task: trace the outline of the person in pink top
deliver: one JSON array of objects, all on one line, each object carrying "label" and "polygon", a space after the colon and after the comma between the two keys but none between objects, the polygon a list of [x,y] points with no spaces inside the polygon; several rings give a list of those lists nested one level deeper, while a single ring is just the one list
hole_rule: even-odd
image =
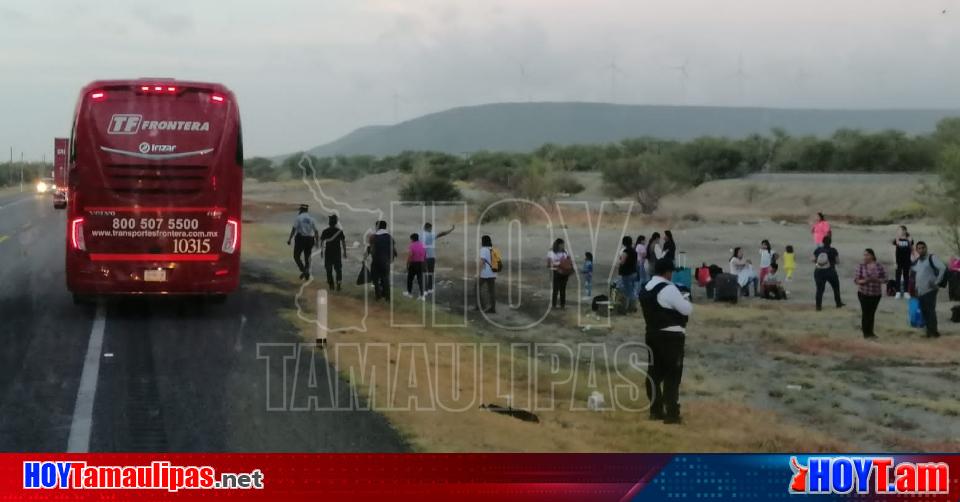
[{"label": "person in pink top", "polygon": [[419,294],[418,298],[423,299],[424,292],[423,277],[426,258],[426,249],[422,241],[421,243],[418,233],[414,233],[409,236],[411,241],[408,250],[408,258],[407,263],[408,267],[407,282],[407,290],[404,296],[411,297],[414,278],[416,279],[419,290]]},{"label": "person in pink top", "polygon": [[826,220],[824,214],[818,211],[815,222],[811,225],[811,230],[815,244],[819,247],[823,242],[824,238],[832,233],[830,224]]}]

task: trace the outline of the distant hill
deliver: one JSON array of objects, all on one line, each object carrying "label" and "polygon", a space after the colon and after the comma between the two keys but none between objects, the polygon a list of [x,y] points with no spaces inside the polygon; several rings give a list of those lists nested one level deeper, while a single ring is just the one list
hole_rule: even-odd
[{"label": "distant hill", "polygon": [[774,127],[782,127],[792,135],[829,135],[841,128],[854,128],[870,131],[896,128],[911,134],[930,133],[941,118],[960,115],[960,110],[937,109],[839,110],[620,105],[592,103],[505,103],[456,108],[424,116],[391,126],[374,126],[361,128],[333,142],[310,149],[310,153],[321,156],[366,154],[379,156],[394,154],[407,150],[431,150],[457,154],[481,150],[530,151],[546,143],[565,144],[602,143],[643,136],[684,140],[706,135],[736,138],[756,133],[765,133]]}]

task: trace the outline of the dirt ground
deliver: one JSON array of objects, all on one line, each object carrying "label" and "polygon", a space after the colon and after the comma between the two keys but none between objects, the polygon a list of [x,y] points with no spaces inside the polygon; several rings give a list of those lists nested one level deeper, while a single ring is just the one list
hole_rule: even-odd
[{"label": "dirt ground", "polygon": [[[949,321],[949,305],[943,292],[939,309],[942,338],[931,341],[907,325],[905,301],[884,297],[877,318],[878,341],[864,341],[859,332],[860,317],[852,275],[865,247],[872,247],[892,275],[894,226],[834,225],[835,244],[841,255],[841,289],[846,308],[834,309],[828,295],[823,312],[814,311],[811,255],[814,248],[806,224],[771,219],[761,208],[737,208],[737,199],[727,197],[727,210],[709,213],[709,204],[688,193],[686,200],[702,217],[689,222],[669,207],[654,217],[627,216],[613,204],[598,222],[600,194],[596,178],[585,178],[589,189],[575,198],[591,202],[590,215],[575,201],[565,199],[563,209],[530,210],[526,223],[501,221],[477,227],[475,213],[460,205],[429,208],[391,204],[401,177],[394,172],[347,183],[334,181],[247,184],[244,253],[272,263],[279,275],[290,278],[291,311],[282,314],[297,319],[298,289],[285,240],[297,203],[310,202],[321,227],[329,211],[338,211],[351,248],[345,268],[346,283],[351,285],[359,269],[363,234],[382,211],[404,255],[409,235],[431,220],[439,230],[457,224],[456,232],[438,242],[438,289],[431,302],[397,299],[392,312],[382,303],[367,311],[366,330],[336,333],[334,343],[460,342],[597,344],[612,354],[620,344],[643,341],[643,321],[638,315],[597,317],[589,309],[578,280],[570,280],[567,311],[549,311],[549,278],[543,259],[553,237],[564,238],[579,259],[596,234],[594,295],[605,287],[622,233],[634,236],[671,228],[690,265],[727,263],[732,247],[741,246],[756,263],[760,239],[769,239],[779,252],[789,243],[796,248],[798,268],[785,303],[750,298],[731,306],[708,301],[700,288],[694,288],[695,310],[689,327],[681,399],[686,423],[676,428],[646,421],[646,414],[612,409],[604,412],[562,411],[540,413],[541,424],[530,424],[477,409],[464,413],[386,411],[387,417],[422,451],[738,451],[841,450],[960,451],[959,329]],[[908,203],[919,179],[825,179],[792,185],[790,197],[812,201],[829,187],[846,214],[875,212],[878,194]],[[498,280],[499,311],[492,322],[473,310],[476,245],[480,234],[489,234],[505,254],[509,268]],[[352,313],[363,310],[364,287],[349,286],[332,300],[332,327],[362,324]],[[910,223],[914,238],[928,240],[934,253],[949,256],[930,222]],[[732,194],[761,180],[718,181]],[[831,214],[834,208],[804,206],[783,212],[801,215],[816,209]],[[307,309],[322,280],[310,285],[302,311]],[[589,385],[576,386],[572,400],[585,400]],[[486,401],[504,405],[502,393],[482,393]],[[394,268],[395,287],[404,279],[402,260]],[[427,318],[426,328],[399,328],[397,324],[414,324]],[[316,327],[303,321],[305,337],[311,337]],[[485,194],[464,186],[468,198]],[[437,377],[436,386],[452,384]],[[463,322],[466,327],[440,327]],[[394,325],[383,320],[392,314]]]}]

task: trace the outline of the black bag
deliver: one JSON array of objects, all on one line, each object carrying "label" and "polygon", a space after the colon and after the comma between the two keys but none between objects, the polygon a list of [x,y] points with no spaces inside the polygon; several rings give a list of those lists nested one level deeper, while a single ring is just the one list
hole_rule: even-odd
[{"label": "black bag", "polygon": [[948,283],[948,295],[950,301],[960,301],[960,272],[952,270],[947,272],[949,276]]},{"label": "black bag", "polygon": [[609,306],[609,298],[605,295],[598,295],[593,298],[591,304],[591,310],[594,312],[598,312],[601,306]]},{"label": "black bag", "polygon": [[362,264],[362,267],[358,275],[356,282],[357,285],[364,285],[370,283],[370,276],[369,271],[366,265],[365,260]]},{"label": "black bag", "polygon": [[899,291],[897,287],[897,280],[888,280],[886,284],[886,294],[888,297],[892,297],[896,295]]},{"label": "black bag", "polygon": [[737,276],[733,274],[725,274],[718,274],[714,280],[714,299],[717,301],[736,303],[739,301],[740,289]]},{"label": "black bag", "polygon": [[952,307],[952,312],[951,321],[955,323],[960,323],[960,305]]}]

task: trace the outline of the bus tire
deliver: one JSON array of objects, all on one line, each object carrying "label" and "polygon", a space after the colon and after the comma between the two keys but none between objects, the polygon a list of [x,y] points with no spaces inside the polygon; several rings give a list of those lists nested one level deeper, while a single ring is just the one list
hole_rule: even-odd
[{"label": "bus tire", "polygon": [[76,293],[73,293],[72,296],[73,304],[76,305],[81,305],[85,303],[86,303],[86,297]]},{"label": "bus tire", "polygon": [[221,305],[225,303],[227,299],[227,294],[215,294],[207,297],[207,301],[211,304],[216,305]]}]

